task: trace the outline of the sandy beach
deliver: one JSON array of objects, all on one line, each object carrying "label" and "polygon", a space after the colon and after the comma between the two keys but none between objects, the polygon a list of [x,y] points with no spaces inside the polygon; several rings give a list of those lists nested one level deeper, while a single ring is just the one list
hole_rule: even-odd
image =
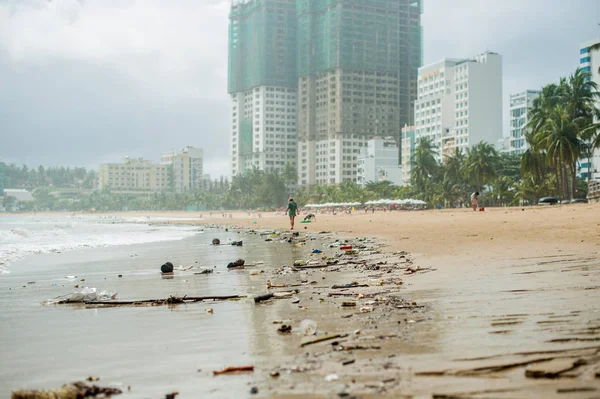
[{"label": "sandy beach", "polygon": [[[255,370],[252,376],[222,376],[222,384],[237,383],[236,397],[319,398],[339,397],[484,398],[564,397],[587,398],[598,396],[600,389],[600,203],[551,207],[489,208],[484,213],[465,210],[375,212],[331,215],[317,214],[317,222],[296,225],[302,236],[319,238],[277,260],[275,251],[263,274],[250,276],[248,269],[239,276],[248,275],[254,295],[263,292],[267,280],[287,286],[299,285],[298,304],[282,299],[256,305],[245,304],[242,309],[251,314],[253,334],[247,350],[240,355],[244,362],[253,362]],[[277,229],[289,237],[288,218],[274,213],[250,214],[246,212],[214,212],[211,218],[208,212],[111,213],[106,216],[186,218],[162,223],[227,226],[242,238],[250,230]],[[358,237],[367,237],[366,246],[380,249],[370,256],[362,256],[364,264],[309,269],[287,274],[279,268],[294,259],[310,259],[311,246],[322,248],[327,256],[334,256],[340,249],[327,245],[337,239],[347,239],[356,246]],[[318,336],[341,335],[337,339],[300,348],[299,344],[307,338],[297,335],[298,322],[308,318],[318,323]],[[262,245],[285,245],[264,242],[264,236],[252,235],[253,256],[260,256]],[[276,320],[289,320],[295,330],[291,335],[277,334]],[[240,394],[240,380],[258,389],[258,394]],[[178,380],[185,393],[192,389],[193,383],[181,376]],[[332,286],[352,282],[360,286],[333,290]],[[212,397],[228,397],[222,389],[210,391]],[[344,301],[356,301],[357,308],[342,307]],[[235,363],[234,349],[227,358]],[[371,284],[375,280],[385,280],[384,285]],[[363,307],[374,309],[365,313],[358,309]]]}]

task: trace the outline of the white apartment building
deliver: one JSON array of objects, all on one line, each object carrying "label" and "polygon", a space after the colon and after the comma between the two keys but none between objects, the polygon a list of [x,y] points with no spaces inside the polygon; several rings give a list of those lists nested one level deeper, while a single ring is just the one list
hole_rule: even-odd
[{"label": "white apartment building", "polygon": [[[591,73],[593,81],[600,85],[600,50],[590,52],[588,47],[600,42],[600,38],[580,44],[580,67],[583,71]],[[580,175],[583,179],[589,177],[593,179],[600,179],[600,149],[595,149],[589,156],[580,160]],[[600,107],[600,100],[598,100],[597,107]]]},{"label": "white apartment building", "polygon": [[269,86],[260,86],[248,91],[232,93],[232,130],[231,143],[232,175],[236,175],[254,167],[264,170],[281,170],[288,163],[296,166],[297,146],[296,118],[297,90],[292,88]]},{"label": "white apartment building", "polygon": [[[438,161],[442,162],[444,157],[452,153],[456,147],[465,150],[483,141],[494,145],[502,135],[502,63],[500,54],[487,52],[468,59],[445,59],[419,68],[418,77],[418,98],[415,102],[415,136],[417,140],[422,137],[428,137],[438,149]],[[405,170],[405,174],[410,174],[410,170]]]},{"label": "white apartment building", "polygon": [[404,126],[401,131],[401,157],[400,162],[402,173],[402,180],[403,184],[407,184],[410,182],[411,176],[410,172],[412,171],[413,161],[412,157],[414,153],[416,143],[415,136],[415,130],[414,126]]},{"label": "white apartment building", "polygon": [[419,68],[417,98],[415,102],[415,132],[416,138],[425,137],[429,138],[438,149],[437,161],[442,162],[442,137],[448,136],[455,123],[455,109],[456,105],[455,96],[455,66],[466,61],[461,59],[444,59],[444,60]]},{"label": "white apartment building", "polygon": [[525,138],[525,127],[528,122],[528,114],[533,105],[534,100],[540,95],[540,91],[534,90],[528,90],[523,92],[510,95],[509,110],[509,140],[508,153],[518,155],[522,154],[527,150],[529,146]]},{"label": "white apartment building", "polygon": [[162,155],[159,163],[166,168],[168,174],[170,187],[168,187],[176,192],[180,193],[198,190],[202,188],[203,174],[203,150],[192,146],[188,146],[179,151],[174,151]]},{"label": "white apartment building", "polygon": [[132,159],[126,158],[125,163],[105,163],[100,165],[98,175],[98,181],[99,189],[109,188],[113,190],[134,191],[161,191],[167,189],[169,185],[169,179],[166,166],[153,163],[151,161],[142,159]]},{"label": "white apartment building", "polygon": [[403,185],[402,172],[399,159],[399,149],[396,140],[390,137],[386,138],[379,137],[375,137],[367,141],[367,145],[361,149],[358,159],[357,183],[363,186],[370,182],[389,181],[396,185]]}]

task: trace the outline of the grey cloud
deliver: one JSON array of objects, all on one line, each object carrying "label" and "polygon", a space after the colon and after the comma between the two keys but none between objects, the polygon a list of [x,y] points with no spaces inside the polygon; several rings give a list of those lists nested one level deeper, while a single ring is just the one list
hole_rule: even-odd
[{"label": "grey cloud", "polygon": [[[30,164],[95,166],[102,161],[116,161],[126,155],[158,160],[161,152],[189,145],[204,146],[207,157],[207,168],[215,177],[228,171],[229,100],[226,92],[228,0],[135,1],[131,0],[0,0],[0,155],[5,161]],[[517,91],[540,87],[572,72],[577,67],[579,43],[600,36],[597,17],[600,13],[600,3],[596,0],[575,0],[567,2],[555,0],[425,0],[424,29],[424,55],[426,64],[445,57],[468,57],[487,50],[502,53],[504,63],[504,96]]]}]

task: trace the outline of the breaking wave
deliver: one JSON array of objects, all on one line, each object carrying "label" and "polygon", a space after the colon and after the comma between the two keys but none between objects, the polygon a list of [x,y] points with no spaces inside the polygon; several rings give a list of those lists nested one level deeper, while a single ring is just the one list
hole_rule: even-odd
[{"label": "breaking wave", "polygon": [[77,249],[139,244],[164,241],[178,240],[197,234],[197,228],[191,227],[156,225],[151,226],[140,222],[152,222],[157,220],[150,220],[126,219],[122,218],[109,220],[95,217],[75,217],[67,222],[55,217],[14,217],[10,216],[0,219],[0,274],[9,272],[9,265],[32,254],[55,253]]}]

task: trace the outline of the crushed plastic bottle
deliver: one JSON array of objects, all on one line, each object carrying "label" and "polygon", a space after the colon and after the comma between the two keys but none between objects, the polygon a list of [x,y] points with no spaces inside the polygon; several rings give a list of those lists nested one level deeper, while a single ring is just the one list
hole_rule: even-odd
[{"label": "crushed plastic bottle", "polygon": [[299,327],[299,331],[305,335],[312,335],[316,334],[317,328],[317,324],[314,320],[306,319],[301,322]]}]

